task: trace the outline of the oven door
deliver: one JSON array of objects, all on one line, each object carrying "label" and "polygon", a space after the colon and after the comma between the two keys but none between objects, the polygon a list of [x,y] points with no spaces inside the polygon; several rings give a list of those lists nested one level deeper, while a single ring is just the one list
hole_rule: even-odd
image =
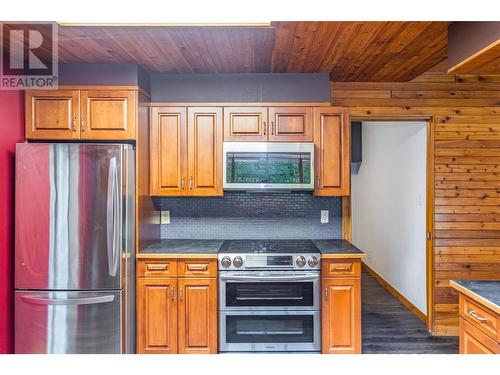
[{"label": "oven door", "polygon": [[321,348],[320,333],[320,311],[253,311],[249,310],[241,311],[220,311],[220,325],[219,348],[220,352],[319,352]]},{"label": "oven door", "polygon": [[320,310],[320,273],[315,271],[222,271],[219,274],[219,296],[221,309],[236,310]]}]

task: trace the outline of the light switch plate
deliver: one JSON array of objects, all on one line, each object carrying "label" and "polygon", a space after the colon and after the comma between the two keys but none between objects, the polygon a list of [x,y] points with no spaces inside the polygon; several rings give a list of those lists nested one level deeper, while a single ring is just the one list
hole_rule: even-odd
[{"label": "light switch plate", "polygon": [[166,210],[165,211],[161,211],[160,222],[160,224],[170,224],[170,211]]},{"label": "light switch plate", "polygon": [[321,210],[321,223],[328,223],[329,221],[329,211],[327,210]]}]

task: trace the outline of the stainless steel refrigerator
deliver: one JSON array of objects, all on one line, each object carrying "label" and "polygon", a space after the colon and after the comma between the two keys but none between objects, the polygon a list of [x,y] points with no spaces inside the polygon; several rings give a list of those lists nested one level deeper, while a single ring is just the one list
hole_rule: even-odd
[{"label": "stainless steel refrigerator", "polygon": [[15,353],[135,353],[135,157],[132,145],[114,144],[33,143],[16,145],[15,252]]}]

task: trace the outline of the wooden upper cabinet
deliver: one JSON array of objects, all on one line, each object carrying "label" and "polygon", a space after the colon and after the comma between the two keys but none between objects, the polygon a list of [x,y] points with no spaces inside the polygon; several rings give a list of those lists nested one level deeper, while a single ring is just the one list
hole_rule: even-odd
[{"label": "wooden upper cabinet", "polygon": [[222,108],[218,107],[188,107],[188,114],[188,183],[190,195],[207,196],[219,196],[223,194],[222,183]]},{"label": "wooden upper cabinet", "polygon": [[322,353],[331,354],[350,354],[361,353],[361,302],[360,279],[344,279],[322,278],[323,299],[322,306]]},{"label": "wooden upper cabinet", "polygon": [[177,278],[170,278],[166,279],[137,279],[137,352],[140,354],[150,353],[165,354],[173,354],[177,353],[177,344],[178,340],[177,333]]},{"label": "wooden upper cabinet", "polygon": [[268,125],[267,123],[268,111],[266,107],[224,107],[224,141],[267,141],[267,136]]},{"label": "wooden upper cabinet", "polygon": [[65,139],[79,139],[80,135],[80,129],[79,124],[80,120],[79,105],[79,90],[35,90],[31,91],[26,91],[25,103],[26,107],[26,139],[52,139],[56,140]]},{"label": "wooden upper cabinet", "polygon": [[314,194],[318,196],[344,196],[350,194],[350,124],[347,110],[343,108],[331,107],[319,107],[314,109],[314,130],[316,182]]},{"label": "wooden upper cabinet", "polygon": [[26,139],[65,140],[83,139],[88,140],[132,140],[136,138],[137,91],[133,90],[62,90],[26,90]]},{"label": "wooden upper cabinet", "polygon": [[120,140],[135,139],[136,105],[136,93],[132,91],[102,90],[81,90],[81,139],[87,139]]},{"label": "wooden upper cabinet", "polygon": [[154,107],[151,113],[151,161],[150,159],[151,171],[150,175],[151,181],[151,195],[183,195],[187,193],[187,130],[186,113],[187,111],[185,107],[168,107],[162,108]]},{"label": "wooden upper cabinet", "polygon": [[269,141],[283,141],[306,142],[313,142],[313,109],[310,107],[269,107],[269,133],[268,137]]},{"label": "wooden upper cabinet", "polygon": [[214,277],[210,279],[179,279],[179,312],[178,316],[179,320],[178,329],[179,336],[178,340],[179,346],[179,353],[187,353],[202,354],[217,353],[217,281]]}]

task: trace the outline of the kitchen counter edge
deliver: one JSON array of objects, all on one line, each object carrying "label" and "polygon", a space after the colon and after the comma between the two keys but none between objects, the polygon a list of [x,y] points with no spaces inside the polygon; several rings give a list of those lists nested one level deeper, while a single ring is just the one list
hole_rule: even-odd
[{"label": "kitchen counter edge", "polygon": [[[450,286],[463,294],[488,308],[498,314],[500,314],[500,306],[494,302],[480,294],[470,289],[463,285],[461,285],[459,280],[450,280]],[[496,281],[500,285],[500,281]]]}]

